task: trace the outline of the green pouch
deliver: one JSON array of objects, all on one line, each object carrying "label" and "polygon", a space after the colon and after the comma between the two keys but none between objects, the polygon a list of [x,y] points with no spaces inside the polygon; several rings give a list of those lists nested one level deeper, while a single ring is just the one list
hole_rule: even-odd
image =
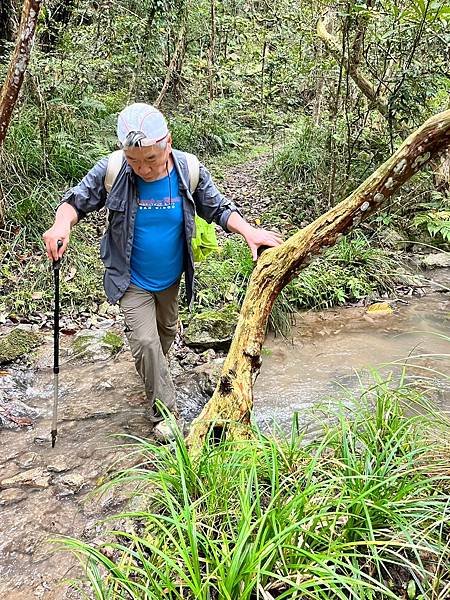
[{"label": "green pouch", "polygon": [[208,223],[197,215],[195,215],[196,236],[192,238],[192,248],[194,260],[195,262],[199,262],[205,259],[208,254],[215,251],[219,251],[219,248],[214,225]]}]

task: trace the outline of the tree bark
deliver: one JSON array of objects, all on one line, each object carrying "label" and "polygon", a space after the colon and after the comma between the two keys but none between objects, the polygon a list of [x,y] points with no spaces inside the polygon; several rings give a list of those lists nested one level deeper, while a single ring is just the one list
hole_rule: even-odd
[{"label": "tree bark", "polygon": [[16,46],[5,81],[2,88],[0,96],[0,146],[3,144],[10,121],[23,81],[24,76],[29,60],[32,46],[39,12],[42,4],[42,0],[25,0],[23,7],[20,26],[18,32]]},{"label": "tree bark", "polygon": [[[35,32],[38,16],[43,0],[25,0],[23,7],[20,25],[18,30],[16,46],[12,57],[7,75],[0,94],[0,151],[3,144],[13,111],[19,95],[25,73],[29,60]],[[4,215],[5,211],[3,202],[0,199],[0,227],[4,222]]]},{"label": "tree bark", "polygon": [[6,54],[6,42],[12,41],[13,38],[15,15],[14,7],[11,0],[1,0],[0,3],[0,62],[6,60],[4,54]]},{"label": "tree bark", "polygon": [[319,20],[317,26],[317,33],[319,37],[323,42],[329,52],[336,60],[339,64],[344,58],[344,64],[348,66],[348,72],[350,76],[359,88],[369,100],[371,103],[384,117],[388,117],[389,112],[387,100],[379,94],[378,90],[360,68],[358,63],[349,59],[348,53],[343,57],[340,45],[334,36],[328,32],[323,21]]},{"label": "tree bark", "polygon": [[182,50],[185,43],[185,37],[186,29],[184,25],[183,25],[180,31],[177,44],[174,51],[170,61],[164,83],[162,88],[157,98],[153,103],[154,107],[159,107],[161,104],[166,94],[173,76],[177,63],[178,58]]},{"label": "tree bark", "polygon": [[199,449],[212,428],[213,436],[240,436],[239,424],[248,425],[253,404],[253,385],[261,366],[261,350],[264,340],[267,322],[272,307],[277,296],[284,286],[302,269],[311,263],[313,256],[333,244],[343,235],[384,204],[405,182],[431,159],[447,148],[450,143],[450,110],[430,118],[415,132],[408,137],[396,152],[347,198],[276,248],[265,251],[254,269],[242,307],[231,346],[223,367],[222,373],[214,393],[198,418],[193,423],[186,442],[193,452]]}]

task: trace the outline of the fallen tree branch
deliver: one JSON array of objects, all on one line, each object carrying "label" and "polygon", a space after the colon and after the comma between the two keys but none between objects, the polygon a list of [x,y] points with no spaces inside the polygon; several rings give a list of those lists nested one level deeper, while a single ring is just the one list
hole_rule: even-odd
[{"label": "fallen tree branch", "polygon": [[188,445],[193,452],[200,448],[212,426],[216,436],[227,434],[235,435],[231,423],[248,424],[253,404],[253,385],[261,367],[261,351],[269,315],[276,298],[285,285],[302,269],[311,263],[313,257],[336,242],[338,238],[352,229],[370,214],[376,211],[409,179],[427,163],[450,145],[450,110],[432,117],[406,139],[399,149],[348,197],[276,248],[268,250],[261,256],[253,272],[241,310],[232,343],[214,394],[192,426],[187,439]]}]

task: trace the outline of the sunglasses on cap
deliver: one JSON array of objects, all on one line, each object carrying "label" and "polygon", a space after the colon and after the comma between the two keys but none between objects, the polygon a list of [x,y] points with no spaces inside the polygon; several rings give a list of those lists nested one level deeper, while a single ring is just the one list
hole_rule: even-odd
[{"label": "sunglasses on cap", "polygon": [[141,131],[130,131],[125,139],[123,143],[119,143],[121,148],[134,147],[146,147],[153,146],[161,142],[168,136],[168,132],[162,137],[158,139],[152,139],[147,137],[146,134]]}]

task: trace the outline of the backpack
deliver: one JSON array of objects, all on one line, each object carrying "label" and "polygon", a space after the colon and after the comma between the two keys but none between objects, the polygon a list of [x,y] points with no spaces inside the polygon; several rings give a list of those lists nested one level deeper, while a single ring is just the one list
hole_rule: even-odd
[{"label": "backpack", "polygon": [[[192,248],[194,260],[196,262],[204,260],[211,252],[219,250],[214,225],[207,222],[195,213],[195,234],[192,239]],[[109,155],[107,168],[104,181],[105,188],[108,194],[111,190],[122,165],[123,161],[123,150],[118,150]],[[195,155],[188,153],[184,153],[187,160],[189,175],[189,188],[192,195],[195,191],[199,182],[200,166],[198,159]]]}]

